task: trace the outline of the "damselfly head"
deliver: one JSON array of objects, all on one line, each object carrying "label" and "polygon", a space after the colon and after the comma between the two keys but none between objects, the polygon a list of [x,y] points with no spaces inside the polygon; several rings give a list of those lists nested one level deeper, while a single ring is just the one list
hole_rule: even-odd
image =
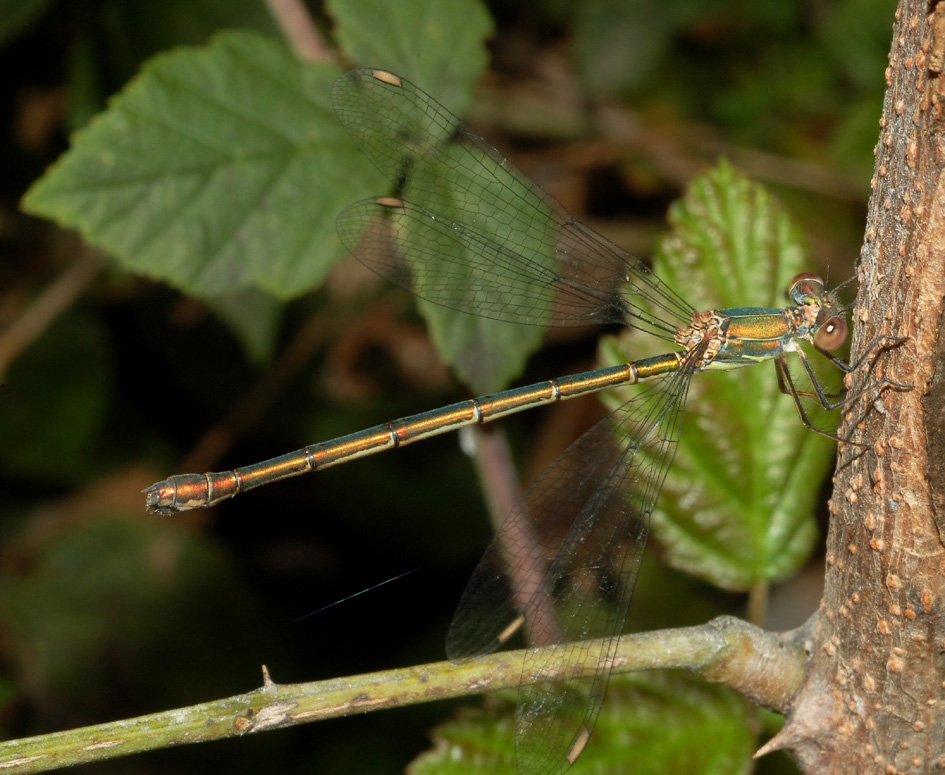
[{"label": "damselfly head", "polygon": [[791,299],[797,306],[807,308],[813,320],[809,330],[813,343],[822,350],[832,351],[842,346],[848,337],[848,323],[842,316],[847,310],[840,305],[834,291],[827,291],[824,280],[816,273],[804,272],[798,274],[792,279],[788,292]]}]

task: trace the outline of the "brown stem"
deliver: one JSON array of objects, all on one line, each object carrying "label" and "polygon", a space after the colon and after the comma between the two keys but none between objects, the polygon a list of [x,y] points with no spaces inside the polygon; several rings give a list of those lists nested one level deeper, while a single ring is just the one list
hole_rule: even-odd
[{"label": "brown stem", "polygon": [[101,269],[101,263],[91,250],[83,250],[78,253],[75,261],[41,293],[16,321],[0,334],[0,382],[2,382],[10,364],[52,325],[84,293]]},{"label": "brown stem", "polygon": [[302,0],[266,0],[267,6],[293,50],[300,58],[310,61],[330,62],[335,60],[335,54],[326,43]]},{"label": "brown stem", "polygon": [[[509,580],[515,605],[519,610],[531,612],[526,628],[528,644],[541,647],[561,642],[562,636],[557,625],[553,602],[548,592],[544,577],[546,569],[538,564],[525,562],[528,557],[538,557],[540,553],[532,549],[539,541],[525,512],[513,508],[521,501],[521,490],[506,435],[501,428],[470,427],[466,436],[474,446],[474,456],[478,476],[496,534],[501,538],[514,536],[515,540],[501,547],[501,554],[505,561],[505,565],[514,575]],[[533,626],[535,621],[542,621],[542,627]],[[503,528],[505,520],[514,521]],[[521,553],[516,557],[512,556],[513,550]]]}]

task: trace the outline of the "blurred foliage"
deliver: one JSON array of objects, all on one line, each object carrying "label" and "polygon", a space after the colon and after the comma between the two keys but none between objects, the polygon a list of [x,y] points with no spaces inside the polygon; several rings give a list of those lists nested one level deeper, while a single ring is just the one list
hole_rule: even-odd
[{"label": "blurred foliage", "polygon": [[[170,473],[235,466],[466,396],[444,372],[407,297],[341,266],[332,226],[347,186],[373,175],[338,143],[334,178],[306,168],[294,148],[266,156],[270,175],[291,168],[297,176],[268,209],[242,205],[265,228],[231,236],[259,262],[253,289],[197,302],[123,272],[113,261],[41,335],[12,351],[3,335],[36,318],[36,303],[88,248],[73,234],[21,212],[19,201],[69,145],[68,137],[111,104],[113,117],[132,107],[140,82],[171,75],[198,96],[192,103],[223,155],[215,174],[244,162],[225,127],[226,112],[256,112],[287,134],[337,130],[322,91],[344,67],[323,64],[319,79],[288,56],[264,4],[253,0],[8,0],[0,2],[4,119],[0,207],[0,735],[14,737],[149,712],[244,691],[260,683],[259,664],[267,664],[278,682],[309,680],[439,659],[449,615],[489,535],[470,467],[449,436],[253,493],[197,517],[162,520],[144,515],[140,488]],[[685,180],[723,153],[748,174],[774,188],[831,277],[849,277],[861,237],[894,5],[890,0],[763,4],[737,0],[504,3],[461,13],[450,3],[372,4],[365,1],[311,6],[317,26],[346,64],[375,65],[401,72],[446,105],[473,118],[478,129],[585,220],[646,259]],[[92,771],[251,771],[397,773],[428,744],[427,731],[451,712],[443,706],[404,710],[111,762]],[[150,102],[147,120],[113,125],[83,164],[107,186],[71,190],[76,218],[110,212],[113,225],[131,212],[107,197],[117,186],[105,152],[128,150],[161,181],[173,183],[193,135],[165,125],[160,103]],[[661,567],[650,552],[638,586],[631,628],[689,624],[741,609],[742,600]],[[504,422],[525,470],[539,469],[599,412],[591,404]],[[579,333],[550,336],[521,379],[539,379],[592,366],[595,338]],[[224,88],[252,63],[246,58],[214,59],[236,28],[279,67],[279,82],[246,81],[243,93]],[[333,257],[315,272],[306,254],[285,243],[287,224],[322,237]],[[188,212],[205,190],[140,186],[137,191]],[[303,614],[418,565],[419,572],[301,621]],[[160,245],[180,247],[172,229],[156,220],[149,224]],[[206,241],[184,241],[187,259],[214,257]],[[800,598],[786,621],[799,625],[817,602]],[[310,280],[265,295],[293,269]],[[311,114],[297,124],[300,93]],[[95,248],[116,248],[87,231]],[[689,299],[684,276],[671,282]]]},{"label": "blurred foliage", "polygon": [[[620,3],[592,0],[580,3],[543,3],[544,18],[573,31],[576,63],[587,91],[599,95],[618,95],[672,114],[682,121],[706,121],[726,129],[736,141],[755,147],[818,158],[862,175],[871,173],[868,153],[875,143],[877,114],[881,105],[882,81],[895,3],[890,0],[846,0],[813,6],[800,0],[761,4],[747,0],[626,0]],[[529,2],[515,3],[523,15],[535,10]]]},{"label": "blurred foliage", "polygon": [[[666,773],[700,773],[704,775],[739,775],[753,771],[751,755],[755,749],[754,709],[743,698],[727,688],[713,686],[680,671],[655,671],[644,674],[619,676],[612,681],[608,691],[608,704],[612,710],[600,717],[593,739],[576,766],[574,772],[604,772],[616,775],[662,775]],[[486,772],[496,775],[516,775],[515,762],[506,740],[510,737],[514,692],[488,698],[485,709],[463,713],[433,731],[434,749],[418,758],[408,769],[409,775],[470,775]]]}]

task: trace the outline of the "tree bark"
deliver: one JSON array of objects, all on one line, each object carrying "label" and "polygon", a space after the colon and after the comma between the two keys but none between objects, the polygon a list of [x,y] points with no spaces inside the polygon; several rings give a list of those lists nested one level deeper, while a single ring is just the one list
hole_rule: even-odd
[{"label": "tree bark", "polygon": [[827,542],[827,576],[819,617],[810,634],[809,671],[781,732],[766,748],[789,748],[807,773],[939,773],[945,770],[945,394],[945,363],[942,333],[945,266],[945,6],[923,0],[901,0],[896,13],[866,233],[858,274],[860,285],[853,350],[861,353],[881,333],[909,338],[870,357],[849,382],[853,392],[885,376],[913,386],[911,390],[885,389],[877,402],[876,391],[853,404],[840,435],[868,445],[867,449],[841,444]]}]

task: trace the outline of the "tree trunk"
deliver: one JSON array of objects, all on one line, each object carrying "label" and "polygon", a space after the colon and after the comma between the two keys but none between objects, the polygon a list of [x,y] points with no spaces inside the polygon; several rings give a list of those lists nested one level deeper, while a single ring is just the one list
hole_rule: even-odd
[{"label": "tree trunk", "polygon": [[868,359],[852,378],[853,391],[884,376],[914,386],[911,390],[886,389],[878,402],[875,391],[854,404],[840,434],[871,446],[865,449],[841,444],[828,534],[826,587],[818,621],[811,632],[809,670],[802,689],[794,699],[787,724],[771,746],[790,749],[806,772],[843,774],[942,772],[945,768],[945,398],[945,342],[941,341],[945,271],[945,4],[901,0],[896,13],[865,240],[861,258],[854,353],[862,352],[880,333],[910,338]]}]

